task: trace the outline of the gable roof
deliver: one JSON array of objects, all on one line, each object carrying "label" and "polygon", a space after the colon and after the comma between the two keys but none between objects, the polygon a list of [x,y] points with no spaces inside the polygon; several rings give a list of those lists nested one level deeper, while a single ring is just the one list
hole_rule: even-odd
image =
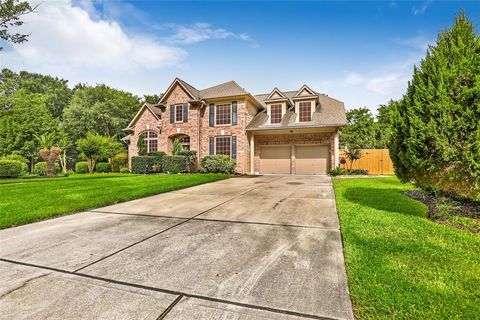
[{"label": "gable roof", "polygon": [[186,82],[182,80],[177,77],[173,81],[162,96],[162,97],[158,103],[161,104],[163,101],[168,95],[173,88],[174,88],[175,84],[179,84],[192,99],[197,100],[199,99],[199,90],[195,88]]},{"label": "gable roof", "polygon": [[[247,126],[246,130],[256,130],[277,129],[311,127],[345,126],[347,122],[345,111],[344,103],[340,101],[317,92],[313,91],[314,95],[318,95],[318,104],[315,109],[311,122],[301,123],[296,122],[296,118],[297,116],[293,107],[289,108],[284,115],[280,124],[269,124],[268,119],[265,100],[267,100],[269,94],[261,94],[255,96],[265,109],[258,113]],[[288,91],[286,92],[282,92],[291,102],[298,92],[299,91]]]},{"label": "gable roof", "polygon": [[273,97],[276,92],[280,97],[281,98],[286,98],[286,97],[276,86],[266,98],[265,100],[274,99],[278,99],[280,98],[275,98]]},{"label": "gable roof", "polygon": [[215,86],[204,89],[199,91],[200,99],[207,99],[225,97],[231,96],[246,95],[250,94],[243,88],[234,81],[233,80]]},{"label": "gable roof", "polygon": [[301,94],[303,91],[307,91],[311,94],[309,95],[315,95],[319,93],[317,93],[311,89],[305,84],[296,92],[297,93],[293,96],[295,97],[293,98],[301,96]]},{"label": "gable roof", "polygon": [[140,108],[136,115],[134,117],[125,129],[122,130],[127,130],[131,128],[136,121],[139,116],[140,116],[144,109],[148,109],[157,119],[158,121],[159,119],[160,121],[162,112],[160,108],[155,105],[152,105],[146,102],[140,107]]}]

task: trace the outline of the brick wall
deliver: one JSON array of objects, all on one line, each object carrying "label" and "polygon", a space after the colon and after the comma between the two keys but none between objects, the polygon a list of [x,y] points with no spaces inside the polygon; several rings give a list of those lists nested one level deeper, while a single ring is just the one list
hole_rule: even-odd
[{"label": "brick wall", "polygon": [[132,156],[138,155],[138,150],[137,146],[138,138],[139,134],[147,130],[151,130],[157,132],[155,133],[160,134],[160,130],[157,128],[158,122],[157,118],[149,109],[145,108],[139,116],[133,127],[133,132],[131,132],[131,138],[130,143],[128,147],[129,167],[130,167],[130,161]]}]

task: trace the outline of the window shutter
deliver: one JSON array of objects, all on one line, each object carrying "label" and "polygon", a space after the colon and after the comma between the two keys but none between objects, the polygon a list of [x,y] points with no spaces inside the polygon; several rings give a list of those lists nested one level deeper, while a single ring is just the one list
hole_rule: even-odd
[{"label": "window shutter", "polygon": [[183,122],[188,122],[188,112],[189,108],[188,103],[184,103],[183,106]]},{"label": "window shutter", "polygon": [[170,123],[174,123],[175,117],[175,107],[174,105],[170,105]]},{"label": "window shutter", "polygon": [[232,125],[237,125],[237,101],[232,101]]},{"label": "window shutter", "polygon": [[210,127],[214,127],[214,117],[215,109],[214,104],[209,104],[209,125]]},{"label": "window shutter", "polygon": [[214,154],[214,144],[215,140],[214,140],[215,138],[214,137],[210,137],[209,146],[209,154],[212,155]]},{"label": "window shutter", "polygon": [[231,158],[232,160],[236,160],[237,158],[237,138],[236,136],[232,136],[231,139]]}]

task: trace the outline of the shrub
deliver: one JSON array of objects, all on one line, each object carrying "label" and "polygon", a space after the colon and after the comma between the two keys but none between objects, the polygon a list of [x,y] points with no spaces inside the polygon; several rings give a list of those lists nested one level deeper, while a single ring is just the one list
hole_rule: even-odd
[{"label": "shrub", "polygon": [[95,167],[96,171],[96,172],[101,173],[107,173],[111,172],[111,165],[107,162],[98,162]]},{"label": "shrub", "polygon": [[201,171],[208,173],[222,173],[231,174],[235,172],[236,162],[232,160],[226,155],[211,155],[204,157],[201,161]]},{"label": "shrub", "polygon": [[88,173],[88,165],[86,161],[80,161],[75,164],[75,172],[78,174]]},{"label": "shrub", "polygon": [[340,167],[335,167],[337,168],[331,169],[328,171],[328,175],[332,176],[336,176],[345,174],[345,170],[344,169]]},{"label": "shrub", "polygon": [[128,155],[125,153],[121,153],[116,155],[111,159],[114,173],[115,172],[120,172],[121,168],[123,168],[127,166],[128,159]]},{"label": "shrub", "polygon": [[350,169],[352,170],[347,170],[347,174],[352,175],[368,175],[368,171],[363,169]]},{"label": "shrub", "polygon": [[127,167],[124,167],[120,168],[120,173],[129,173],[129,169]]},{"label": "shrub", "polygon": [[15,178],[19,177],[25,173],[24,168],[25,164],[19,161],[15,160],[0,160],[0,177],[3,178]]},{"label": "shrub", "polygon": [[164,172],[172,174],[174,174],[188,171],[188,158],[185,156],[178,155],[174,155],[170,156],[168,155],[163,157],[163,168]]},{"label": "shrub", "polygon": [[162,151],[157,151],[159,152],[154,152],[148,153],[148,156],[152,157],[153,159],[152,171],[155,172],[162,172],[162,162],[163,158],[166,154],[166,153]]},{"label": "shrub", "polygon": [[0,157],[0,160],[12,160],[21,162],[25,164],[28,164],[28,160],[24,157],[20,155],[12,154],[13,155],[9,155]]},{"label": "shrub", "polygon": [[189,172],[194,172],[198,171],[197,160],[197,151],[193,150],[181,150],[178,155],[181,155],[187,157],[188,169]]},{"label": "shrub", "polygon": [[[39,176],[46,176],[47,166],[46,162],[39,162],[34,165],[34,173]],[[55,170],[55,174],[60,173],[61,171],[60,165],[57,163],[56,162],[54,166]]]},{"label": "shrub", "polygon": [[146,156],[135,156],[137,157],[132,157],[131,162],[131,169],[132,173],[141,174],[146,174],[154,172],[152,167],[154,162],[154,157]]}]

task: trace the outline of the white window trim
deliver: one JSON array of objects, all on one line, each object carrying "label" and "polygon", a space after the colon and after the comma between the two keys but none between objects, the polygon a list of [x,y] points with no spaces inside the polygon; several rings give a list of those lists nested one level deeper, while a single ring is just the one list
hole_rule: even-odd
[{"label": "white window trim", "polygon": [[[315,100],[302,100],[300,101],[295,101],[295,105],[296,121],[294,122],[299,123],[309,123],[313,121],[313,115],[315,108]],[[299,108],[299,104],[302,102],[310,102],[311,104],[311,120],[309,121],[299,121],[300,117]]]},{"label": "white window trim", "polygon": [[215,136],[214,141],[214,154],[217,155],[217,138],[224,138],[228,137],[229,139],[229,143],[230,147],[229,150],[229,154],[230,160],[232,157],[232,137],[231,135],[225,136]]},{"label": "white window trim", "polygon": [[282,106],[282,120],[283,122],[283,118],[286,112],[286,103],[284,102],[273,102],[267,104],[267,116],[269,120],[268,121],[270,125],[281,125],[281,121],[280,123],[271,123],[271,106],[274,105],[281,104]]},{"label": "white window trim", "polygon": [[[175,104],[174,107],[174,123],[183,123],[183,104]],[[181,120],[179,121],[178,122],[176,116],[177,114],[177,106],[181,106]]]},{"label": "white window trim", "polygon": [[[233,118],[233,114],[232,105],[231,101],[230,103],[226,102],[228,103],[215,103],[215,106],[214,111],[215,109],[214,116],[214,123],[215,127],[232,126]],[[228,124],[217,124],[217,106],[223,106],[225,105],[229,105],[230,107],[230,123]]]}]

